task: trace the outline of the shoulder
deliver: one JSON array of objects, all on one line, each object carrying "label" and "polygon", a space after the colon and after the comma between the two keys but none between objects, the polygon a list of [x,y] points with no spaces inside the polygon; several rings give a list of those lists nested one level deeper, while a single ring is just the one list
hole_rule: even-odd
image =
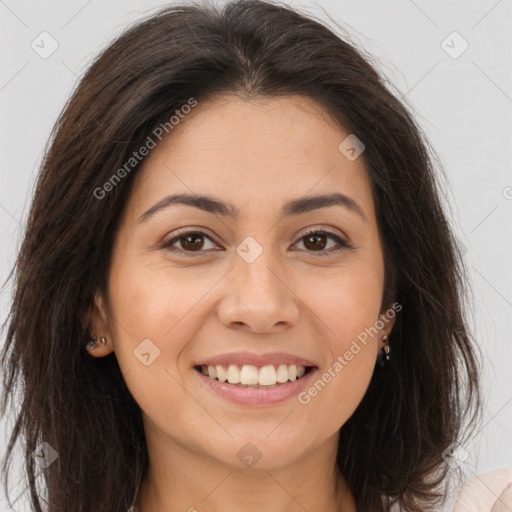
[{"label": "shoulder", "polygon": [[[496,469],[482,474],[476,475],[464,481],[463,486],[461,481],[451,480],[446,501],[441,512],[512,512],[512,467],[508,468]],[[401,512],[399,505],[395,503],[391,508],[391,512]]]},{"label": "shoulder", "polygon": [[508,512],[512,510],[512,468],[502,468],[478,475],[473,476],[465,482],[460,491],[453,512]]}]

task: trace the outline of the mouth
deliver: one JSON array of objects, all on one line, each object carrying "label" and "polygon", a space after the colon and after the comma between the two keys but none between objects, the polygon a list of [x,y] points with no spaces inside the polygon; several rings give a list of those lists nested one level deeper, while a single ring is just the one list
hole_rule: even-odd
[{"label": "mouth", "polygon": [[259,366],[253,365],[225,364],[209,365],[204,364],[194,366],[194,369],[205,377],[209,379],[235,387],[241,388],[265,390],[285,386],[291,382],[302,380],[318,367],[314,366],[291,365],[285,364]]}]

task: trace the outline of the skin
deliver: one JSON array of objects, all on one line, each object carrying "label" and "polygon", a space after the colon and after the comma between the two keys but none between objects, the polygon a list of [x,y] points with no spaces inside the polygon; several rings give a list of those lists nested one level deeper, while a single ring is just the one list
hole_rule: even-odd
[{"label": "skin", "polygon": [[[367,390],[384,335],[389,335],[394,323],[391,319],[313,399],[305,406],[294,397],[281,404],[254,407],[232,404],[211,391],[198,377],[193,365],[207,357],[240,350],[256,352],[288,352],[317,362],[320,377],[366,328],[373,325],[390,305],[381,308],[384,279],[384,262],[369,179],[362,156],[350,162],[337,147],[349,135],[313,100],[299,96],[247,99],[229,95],[198,104],[144,160],[125,208],[115,237],[108,283],[108,298],[97,293],[87,320],[91,334],[107,337],[107,344],[89,352],[99,358],[114,351],[131,393],[142,409],[151,469],[141,488],[138,504],[140,512],[197,511],[293,512],[298,511],[356,512],[353,496],[335,463],[339,430],[355,410]],[[171,192],[205,194],[234,204],[241,212],[237,221],[184,205],[172,205],[139,223],[141,214]],[[278,213],[286,200],[338,191],[357,201],[367,219],[340,205],[330,206],[286,218]],[[339,247],[330,237],[308,243],[303,237],[307,228],[327,229],[354,246],[322,257],[318,250]],[[176,253],[161,247],[161,243],[174,237],[179,228],[199,229],[209,235],[192,246],[182,239],[173,243]],[[250,235],[264,250],[254,262],[248,264],[235,250]],[[146,367],[133,352],[147,338],[160,350],[160,355]],[[262,456],[251,468],[244,465],[236,453],[250,441]]]}]

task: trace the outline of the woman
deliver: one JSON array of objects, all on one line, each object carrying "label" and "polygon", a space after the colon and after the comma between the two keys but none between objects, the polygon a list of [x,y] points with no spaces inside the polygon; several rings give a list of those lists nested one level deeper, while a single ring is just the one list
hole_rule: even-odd
[{"label": "woman", "polygon": [[[33,510],[44,498],[50,511],[209,511],[226,510],[416,511],[438,510],[446,497],[446,483],[457,466],[455,454],[469,437],[480,412],[477,357],[465,316],[464,268],[444,210],[428,145],[411,115],[359,51],[322,24],[285,6],[251,0],[230,3],[222,8],[197,4],[174,5],[132,27],[103,51],[86,73],[59,119],[43,163],[15,273],[15,291],[3,353],[5,405],[19,383],[23,397],[9,448],[23,435]],[[34,476],[43,474],[46,493],[38,497]]]}]

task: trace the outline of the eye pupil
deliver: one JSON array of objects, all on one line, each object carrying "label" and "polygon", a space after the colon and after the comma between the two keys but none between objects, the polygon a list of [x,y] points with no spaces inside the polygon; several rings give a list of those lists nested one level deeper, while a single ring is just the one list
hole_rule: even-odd
[{"label": "eye pupil", "polygon": [[[325,247],[325,240],[326,236],[323,234],[313,234],[305,237],[305,246],[309,248],[323,250]],[[309,247],[309,241],[312,241],[310,240],[315,240],[315,242],[313,242],[313,247]],[[321,247],[318,247],[318,245],[319,239],[323,239],[322,242]]]},{"label": "eye pupil", "polygon": [[[201,249],[204,244],[203,236],[199,235],[187,235],[189,236],[185,236],[181,237],[182,242],[181,243],[182,247],[187,250],[190,250]],[[198,239],[203,241],[200,242],[202,243],[197,244]],[[189,240],[194,240],[194,241],[189,244]],[[186,241],[185,243],[182,241]]]}]

